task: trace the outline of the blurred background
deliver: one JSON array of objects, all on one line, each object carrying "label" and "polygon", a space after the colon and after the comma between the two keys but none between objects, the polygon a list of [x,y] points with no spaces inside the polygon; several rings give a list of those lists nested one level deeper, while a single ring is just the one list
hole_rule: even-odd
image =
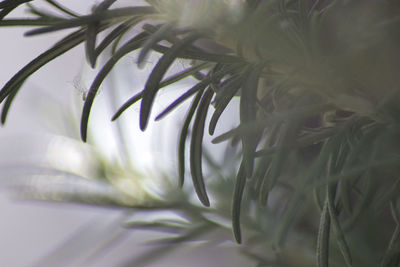
[{"label": "blurred background", "polygon": [[[135,55],[126,57],[106,81],[95,101],[89,127],[102,129],[89,133],[89,144],[83,144],[79,139],[78,130],[82,100],[96,72],[85,65],[83,47],[79,46],[67,54],[51,62],[28,79],[13,105],[6,123],[0,130],[0,208],[2,215],[0,222],[0,266],[20,267],[29,266],[123,266],[126,261],[149,250],[149,246],[142,245],[144,240],[154,237],[155,233],[129,230],[119,227],[124,213],[117,209],[85,205],[43,202],[24,199],[24,187],[20,185],[29,183],[32,176],[40,179],[61,175],[57,172],[48,172],[47,167],[82,176],[90,176],[96,155],[122,166],[133,165],[136,172],[146,175],[176,174],[176,152],[177,129],[181,124],[181,112],[177,112],[161,123],[152,123],[144,134],[138,130],[138,108],[134,107],[121,117],[119,124],[110,122],[111,115],[121,103],[139,89],[157,56],[149,59],[149,65],[139,71],[135,64]],[[23,37],[25,28],[0,28],[1,41],[0,46],[0,86],[4,85],[19,69],[64,36],[64,32],[27,38]],[[240,256],[233,241],[221,246],[185,245],[167,256],[146,266],[244,266],[249,263]],[[101,248],[101,236],[106,229],[111,236],[124,236],[99,255],[95,253]],[[94,2],[70,0],[67,7],[86,13]],[[23,7],[12,13],[12,17],[27,17]],[[170,94],[176,95],[178,89],[171,88],[170,93],[161,94],[160,98],[168,98]],[[88,250],[84,255],[79,255],[79,250]],[[159,110],[166,106],[157,103]],[[218,149],[213,147],[213,153],[218,154]],[[181,110],[186,110],[187,106],[183,106]],[[63,253],[54,253],[62,249]]]}]

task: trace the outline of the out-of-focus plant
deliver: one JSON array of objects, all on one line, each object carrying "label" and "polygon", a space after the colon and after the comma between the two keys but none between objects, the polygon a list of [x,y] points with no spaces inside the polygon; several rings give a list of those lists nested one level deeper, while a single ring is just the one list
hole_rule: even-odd
[{"label": "out-of-focus plant", "polygon": [[[214,227],[223,229],[226,225],[205,215],[212,214],[231,218],[234,239],[262,266],[399,266],[400,260],[398,195],[399,149],[399,75],[400,65],[399,2],[388,0],[280,0],[214,1],[148,0],[146,6],[130,5],[114,7],[119,1],[102,1],[93,7],[90,14],[77,14],[53,1],[45,1],[61,14],[35,8],[31,1],[0,1],[0,26],[31,26],[36,28],[25,33],[30,36],[68,29],[76,29],[21,69],[0,91],[0,101],[4,102],[1,119],[4,124],[11,104],[27,78],[47,63],[79,44],[84,44],[88,62],[93,68],[107,47],[112,52],[96,76],[85,97],[81,120],[81,139],[86,142],[90,111],[101,84],[120,59],[138,50],[137,65],[142,66],[151,51],[162,55],[148,77],[143,89],[126,101],[111,119],[116,120],[128,108],[140,101],[139,129],[146,130],[157,94],[168,86],[188,77],[194,77],[198,81],[155,118],[160,120],[185,101],[191,101],[180,133],[178,149],[178,184],[182,186],[185,180],[185,157],[189,158],[189,167],[195,193],[202,204],[208,208],[198,206],[182,191],[163,184],[164,194],[159,199],[152,198],[144,204],[131,199],[129,190],[123,190],[124,197],[110,200],[115,205],[135,209],[173,209],[185,213],[186,221],[146,223],[130,222],[129,226],[176,230],[178,235],[163,241],[167,244],[197,239],[201,233]],[[229,140],[238,147],[240,159],[232,169],[236,174],[226,178],[218,174],[221,166],[205,181],[203,173],[203,139],[206,129],[213,136],[221,115],[234,98],[239,98],[239,122],[237,127],[212,139],[215,144]],[[133,176],[123,168],[120,172],[107,174],[106,184],[120,192],[119,180]],[[33,16],[28,19],[9,19],[5,17],[18,5],[26,5]],[[190,60],[193,65],[168,77],[167,72],[177,59]],[[91,193],[85,192],[79,200],[87,201]],[[187,138],[190,139],[189,155],[185,155]],[[263,253],[254,252],[259,244]],[[128,37],[133,28],[138,34]],[[246,231],[242,239],[242,227]]]}]

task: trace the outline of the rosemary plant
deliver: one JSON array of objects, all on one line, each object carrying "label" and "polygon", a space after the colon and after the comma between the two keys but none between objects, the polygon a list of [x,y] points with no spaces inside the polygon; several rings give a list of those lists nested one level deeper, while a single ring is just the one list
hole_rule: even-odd
[{"label": "rosemary plant", "polygon": [[[162,199],[151,197],[143,204],[129,198],[129,192],[94,198],[96,203],[111,204],[129,210],[148,210],[161,209],[174,210],[186,221],[126,221],[128,227],[157,229],[178,233],[158,242],[167,245],[198,239],[207,231],[231,228],[221,221],[230,218],[234,241],[241,243],[241,250],[262,266],[400,266],[400,245],[399,241],[400,213],[398,205],[400,153],[399,101],[400,39],[399,1],[380,0],[205,0],[193,1],[171,0],[146,0],[147,4],[118,6],[118,0],[105,0],[94,5],[90,13],[81,15],[52,0],[46,0],[49,10],[37,9],[33,0],[5,0],[0,2],[0,27],[27,26],[34,28],[26,32],[26,37],[70,29],[64,38],[30,62],[9,80],[0,91],[0,101],[4,102],[1,117],[3,123],[16,96],[30,76],[49,62],[81,44],[85,47],[88,65],[95,67],[101,55],[107,59],[90,86],[84,101],[80,125],[81,140],[87,141],[90,113],[98,91],[107,76],[120,59],[137,50],[137,65],[142,66],[151,52],[160,54],[143,88],[121,105],[112,118],[116,120],[133,105],[140,105],[139,128],[145,131],[158,93],[173,84],[190,76],[198,81],[156,116],[156,120],[162,119],[184,102],[190,102],[179,137],[178,154],[178,185],[186,183],[185,171],[188,167],[194,192],[202,206],[191,200],[191,191],[177,189],[171,184],[165,185]],[[235,173],[223,178],[221,163],[211,164],[218,167],[206,180],[203,173],[203,138],[205,134],[214,135],[225,109],[237,97],[239,102],[237,126],[229,131],[214,137],[213,143],[227,142],[238,151],[239,159],[231,169]],[[165,75],[177,59],[189,60],[192,66],[170,76]],[[25,5],[32,16],[24,19],[7,18],[8,14],[21,5]],[[109,175],[103,182],[120,192],[118,175]],[[90,202],[89,192],[77,198],[65,196],[64,200]],[[189,158],[189,166],[185,166],[185,158]],[[209,235],[206,241],[216,241]]]}]

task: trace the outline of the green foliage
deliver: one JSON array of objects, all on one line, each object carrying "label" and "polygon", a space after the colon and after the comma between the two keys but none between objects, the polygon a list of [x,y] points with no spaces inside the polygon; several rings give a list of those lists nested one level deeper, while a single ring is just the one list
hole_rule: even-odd
[{"label": "green foliage", "polygon": [[[398,50],[400,39],[398,34],[400,5],[395,1],[323,0],[211,1],[148,0],[148,5],[113,8],[114,1],[103,1],[94,7],[91,14],[79,15],[53,1],[45,1],[64,15],[54,15],[37,9],[26,1],[0,1],[0,27],[35,26],[25,34],[30,36],[68,29],[76,29],[29,63],[7,82],[0,92],[0,101],[4,103],[1,119],[4,124],[11,105],[26,79],[44,65],[80,44],[84,44],[88,62],[93,68],[108,47],[112,53],[93,81],[84,104],[81,120],[81,138],[86,141],[90,111],[101,84],[120,59],[138,49],[138,64],[142,65],[151,51],[161,54],[143,89],[126,101],[113,117],[114,121],[128,108],[140,100],[140,128],[145,131],[158,91],[191,75],[199,81],[166,108],[156,119],[161,119],[179,105],[194,96],[181,131],[178,150],[179,186],[184,184],[186,140],[190,134],[190,167],[194,190],[202,204],[211,208],[206,210],[189,201],[189,195],[170,202],[166,193],[164,201],[154,203],[165,209],[181,209],[190,222],[184,224],[164,222],[145,223],[131,222],[128,227],[159,229],[179,232],[178,236],[159,241],[165,246],[197,238],[206,230],[223,226],[204,215],[206,211],[225,217],[231,215],[235,240],[243,244],[245,253],[254,258],[263,266],[310,266],[310,261],[291,249],[302,238],[311,243],[309,249],[317,251],[314,261],[319,266],[397,266],[399,262],[398,176],[400,157],[398,114],[400,54]],[[215,143],[231,140],[240,141],[240,160],[233,169],[238,173],[225,180],[218,175],[206,181],[203,176],[203,138],[210,106],[215,106],[208,125],[209,134],[214,135],[221,115],[233,99],[239,97],[239,126],[213,139]],[[165,79],[166,72],[177,59],[193,60],[192,66]],[[5,19],[12,10],[24,3],[33,17],[28,19]],[[275,256],[266,259],[249,251],[258,243],[257,235]],[[226,191],[214,191],[214,198],[229,196],[213,204],[206,190],[214,186]],[[126,41],[122,38],[133,28],[140,32]],[[124,202],[117,205],[148,209]],[[243,239],[241,225],[245,226],[248,238]],[[394,227],[392,238],[388,238],[387,230]],[[98,36],[103,30],[108,32],[101,41]],[[226,211],[226,203],[232,203],[230,211]],[[319,228],[315,222],[318,213],[320,217]]]}]

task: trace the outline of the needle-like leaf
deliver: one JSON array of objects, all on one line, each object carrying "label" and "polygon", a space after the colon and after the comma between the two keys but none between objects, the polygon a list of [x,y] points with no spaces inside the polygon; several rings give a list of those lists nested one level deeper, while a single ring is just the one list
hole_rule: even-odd
[{"label": "needle-like leaf", "polygon": [[98,91],[101,84],[117,62],[123,57],[127,54],[140,48],[142,44],[147,36],[147,33],[144,32],[137,35],[128,42],[117,51],[107,62],[99,72],[96,76],[88,92],[87,97],[84,104],[81,119],[81,137],[83,141],[86,141],[87,135],[87,127],[90,111],[95,97]]},{"label": "needle-like leaf", "polygon": [[211,141],[214,143],[219,143],[227,140],[235,136],[236,137],[248,134],[252,134],[256,131],[264,129],[266,125],[271,126],[271,125],[285,121],[289,119],[293,119],[294,120],[306,117],[329,109],[329,105],[325,104],[318,104],[314,105],[310,105],[306,107],[300,107],[280,113],[275,113],[265,116],[265,118],[259,119],[253,122],[249,122],[241,124],[235,128],[224,133],[216,137]]},{"label": "needle-like leaf", "polygon": [[[212,73],[206,77],[200,80],[200,82],[187,91],[174,101],[158,115],[155,119],[156,120],[160,120],[175,108],[183,102],[194,94],[200,89],[205,87],[211,84],[214,82],[219,80],[224,76],[235,70],[238,66],[230,66],[225,69],[222,69]],[[169,79],[164,80],[166,81],[160,84],[160,88],[166,84]],[[215,66],[214,69],[216,68]]]},{"label": "needle-like leaf", "polygon": [[[201,51],[197,50],[189,50],[183,51],[179,54],[179,58],[195,60],[199,60],[211,62],[215,62],[229,64],[241,63],[245,62],[241,58],[231,55],[219,54],[215,54],[202,51]],[[157,44],[153,46],[153,50],[164,54],[170,48]]]},{"label": "needle-like leaf", "polygon": [[34,0],[5,0],[0,2],[0,9],[14,7],[12,6],[19,5],[32,1]]},{"label": "needle-like leaf", "polygon": [[[347,266],[352,267],[352,260],[350,250],[348,245],[338,217],[338,213],[335,204],[335,198],[337,190],[337,183],[333,184],[327,184],[327,200],[328,210],[330,217],[334,234],[338,244],[340,250],[345,260]],[[332,173],[337,173],[342,167],[344,162],[340,162],[340,156],[342,151],[341,144],[338,144],[330,157],[328,165],[328,175]],[[334,138],[340,139],[340,135]]]},{"label": "needle-like leaf", "polygon": [[[88,24],[87,26],[86,35],[87,33],[85,46],[87,59],[92,68],[94,68],[96,64],[97,57],[96,48],[97,33],[100,26],[100,21],[95,21],[93,22]],[[106,0],[93,9],[93,14],[97,14],[106,11],[112,4],[116,2],[116,0]]]},{"label": "needle-like leaf", "polygon": [[213,135],[217,124],[220,117],[232,99],[236,94],[240,87],[243,81],[243,77],[241,75],[237,76],[234,76],[225,83],[224,83],[216,94],[215,101],[214,99],[215,106],[215,110],[211,118],[209,125],[209,135]]},{"label": "needle-like leaf", "polygon": [[41,28],[29,31],[24,35],[29,36],[40,34],[66,29],[77,27],[85,27],[91,23],[100,22],[103,24],[110,21],[114,21],[119,18],[121,19],[128,18],[128,19],[135,16],[146,15],[154,13],[154,9],[151,7],[146,6],[142,7],[134,7],[118,8],[97,13],[89,15],[82,16],[51,25],[51,26]]},{"label": "needle-like leaf", "polygon": [[206,191],[203,175],[202,168],[202,150],[204,130],[205,122],[207,114],[212,97],[214,93],[209,87],[204,94],[198,107],[194,123],[193,123],[191,140],[190,149],[190,168],[194,187],[196,192],[199,199],[205,206],[209,206],[210,204]]},{"label": "needle-like leaf", "polygon": [[320,221],[317,240],[317,249],[316,253],[317,259],[317,267],[328,267],[329,265],[329,249],[330,231],[331,227],[330,226],[330,216],[328,210],[328,204],[327,200],[326,200],[321,213]]},{"label": "needle-like leaf", "polygon": [[338,245],[347,265],[348,266],[352,266],[352,260],[350,250],[348,245],[343,231],[338,218],[336,209],[334,207],[333,201],[334,196],[332,192],[332,190],[334,190],[332,185],[329,185],[328,194],[328,209],[330,216],[333,228]]},{"label": "needle-like leaf", "polygon": [[[108,34],[100,43],[97,47],[96,46],[95,53],[96,57],[97,57],[113,42],[114,42],[122,35],[132,27],[138,23],[144,18],[140,17],[136,17],[134,18],[129,20],[119,25]],[[111,54],[115,54],[116,49],[115,51]]]},{"label": "needle-like leaf", "polygon": [[239,242],[239,245],[242,241],[240,222],[241,206],[243,195],[246,183],[246,172],[244,164],[246,163],[242,162],[241,166],[239,168],[236,178],[235,182],[233,199],[232,210],[232,225],[234,236],[238,244]]},{"label": "needle-like leaf", "polygon": [[61,5],[57,2],[53,0],[46,0],[46,2],[47,2],[54,7],[60,11],[72,17],[79,17],[79,15],[65,7]]},{"label": "needle-like leaf", "polygon": [[10,13],[16,8],[20,5],[24,4],[25,3],[33,1],[34,0],[6,0],[1,2],[0,3],[0,20],[1,20]]},{"label": "needle-like leaf", "polygon": [[204,92],[204,87],[202,90],[198,91],[186,115],[186,117],[182,126],[179,138],[178,151],[178,168],[179,182],[179,186],[182,187],[184,183],[185,171],[185,155],[186,141],[188,134],[189,127],[197,107],[199,103]]},{"label": "needle-like leaf", "polygon": [[204,62],[186,69],[183,71],[173,75],[163,80],[160,84],[160,88],[165,87],[174,83],[190,76],[193,76],[193,78],[197,78],[195,77],[199,72],[199,71],[203,70],[209,67],[211,65],[207,62]]},{"label": "needle-like leaf", "polygon": [[92,68],[95,68],[96,62],[96,55],[95,51],[97,35],[97,29],[99,26],[99,22],[93,22],[87,26],[85,47],[86,53],[86,54],[88,62]]},{"label": "needle-like leaf", "polygon": [[1,115],[1,123],[4,125],[6,121],[7,116],[12,103],[15,97],[18,92],[20,87],[22,86],[24,82],[21,83],[21,84],[17,86],[16,90],[13,91],[6,99],[4,104],[2,108]]},{"label": "needle-like leaf", "polygon": [[[201,82],[190,89],[177,99],[155,118],[155,120],[160,120],[171,111],[175,107],[185,100],[187,99],[198,91],[200,87],[206,87],[210,83],[211,79],[206,77],[205,77],[203,82]],[[206,63],[203,63],[188,69],[182,72],[167,78],[160,83],[159,89],[163,88],[173,83],[191,75],[195,76],[198,72],[200,70],[207,67],[210,64]],[[132,97],[121,106],[112,118],[113,121],[117,119],[124,111],[143,97],[143,91],[138,94]]]},{"label": "needle-like leaf", "polygon": [[193,95],[200,90],[201,90],[208,86],[209,85],[205,82],[201,81],[194,86],[179,97],[175,100],[166,108],[158,115],[156,116],[155,120],[159,120],[163,118],[168,114],[175,108]]},{"label": "needle-like leaf", "polygon": [[129,107],[137,102],[142,99],[143,95],[143,91],[137,93],[126,101],[117,111],[113,116],[111,120],[114,121],[118,119],[121,116],[123,112],[129,108]]},{"label": "needle-like leaf", "polygon": [[153,46],[165,38],[165,35],[169,33],[169,32],[172,28],[172,24],[167,23],[159,27],[159,28],[156,32],[150,35],[150,36],[143,45],[142,49],[140,51],[138,58],[137,63],[139,67],[143,67],[143,64],[147,58],[148,55]]},{"label": "needle-like leaf", "polygon": [[21,84],[31,75],[46,64],[61,55],[68,51],[79,44],[84,41],[85,34],[81,31],[77,31],[69,35],[61,41],[56,44],[51,48],[37,57],[24,67],[7,82],[0,92],[0,102],[3,102],[6,97],[11,94],[16,94],[19,89]]},{"label": "needle-like leaf", "polygon": [[[246,78],[243,84],[241,89],[240,106],[240,119],[241,123],[249,123],[255,121],[257,118],[257,92],[259,79],[261,68],[259,67],[250,67],[248,71],[244,74]],[[241,137],[242,141],[243,155],[243,159],[247,177],[251,177],[253,172],[254,158],[254,153],[258,143],[261,135],[261,131],[256,131],[250,135],[245,135]]]},{"label": "needle-like leaf", "polygon": [[166,72],[171,65],[181,52],[183,50],[201,36],[199,33],[194,33],[189,35],[183,39],[179,42],[173,45],[159,60],[156,65],[153,69],[146,83],[145,88],[143,92],[143,98],[141,102],[140,117],[140,129],[145,130],[147,126],[151,110],[156,94],[160,87],[160,83]]},{"label": "needle-like leaf", "polygon": [[387,249],[381,263],[380,267],[391,267],[398,266],[400,262],[400,216],[396,206],[392,201],[390,205],[392,216],[396,224],[396,226]]}]

